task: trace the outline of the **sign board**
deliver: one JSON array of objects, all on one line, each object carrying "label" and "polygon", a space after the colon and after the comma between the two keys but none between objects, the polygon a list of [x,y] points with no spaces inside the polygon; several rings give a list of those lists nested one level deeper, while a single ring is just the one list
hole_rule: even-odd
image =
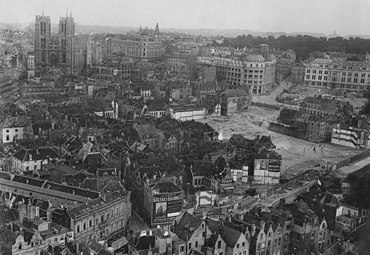
[{"label": "sign board", "polygon": [[153,205],[152,220],[152,224],[171,222],[174,218],[180,215],[181,215],[183,203],[183,196],[182,192],[175,192],[177,193],[155,194],[153,196]]},{"label": "sign board", "polygon": [[281,168],[281,160],[276,160],[270,159],[268,165],[268,171],[275,172],[280,172]]}]

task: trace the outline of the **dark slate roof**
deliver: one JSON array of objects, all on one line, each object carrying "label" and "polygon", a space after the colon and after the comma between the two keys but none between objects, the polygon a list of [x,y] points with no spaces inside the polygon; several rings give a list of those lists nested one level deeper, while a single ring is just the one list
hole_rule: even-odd
[{"label": "dark slate roof", "polygon": [[67,211],[70,216],[74,219],[75,219],[81,215],[82,215],[105,205],[120,198],[123,194],[119,192],[113,192],[115,193],[110,193],[103,196],[87,202],[78,206]]},{"label": "dark slate roof", "polygon": [[187,237],[190,237],[192,234],[199,226],[202,222],[202,220],[198,218],[195,217],[187,212],[185,212],[181,218],[179,222],[175,227],[175,231],[174,231],[179,238],[183,240],[187,240]]},{"label": "dark slate roof", "polygon": [[10,180],[11,178],[9,173],[4,172],[0,171],[0,177],[1,179]]},{"label": "dark slate roof", "polygon": [[224,240],[227,245],[231,247],[235,247],[236,244],[242,233],[234,229],[227,226],[225,226],[222,228],[221,235],[222,239]]},{"label": "dark slate roof", "polygon": [[54,158],[58,158],[60,157],[53,149],[49,148],[29,149],[22,148],[22,149],[16,152],[13,156],[22,161],[31,161],[30,158],[31,155],[32,159],[33,160],[41,160],[46,159],[49,157]]},{"label": "dark slate roof", "polygon": [[19,175],[15,175],[13,179],[11,180],[13,181],[21,183],[28,184],[33,186],[42,187],[44,185],[45,181],[46,180],[42,180],[34,178]]},{"label": "dark slate roof", "polygon": [[53,182],[61,183],[66,180],[66,178],[65,180],[66,175],[73,175],[78,173],[79,172],[75,169],[71,167],[64,164],[57,165],[51,164],[47,164],[42,166],[48,171],[49,175],[50,176],[44,178]]},{"label": "dark slate roof", "polygon": [[207,225],[209,229],[210,229],[212,233],[215,233],[219,228],[221,223],[219,222],[221,221],[216,221],[211,219],[207,219]]},{"label": "dark slate roof", "polygon": [[172,182],[159,182],[155,184],[151,187],[153,189],[151,190],[158,189],[160,193],[166,193],[179,192],[183,190]]},{"label": "dark slate roof", "polygon": [[146,250],[150,248],[150,247],[153,248],[155,247],[155,239],[156,239],[154,235],[152,236],[143,236],[139,237],[135,245],[136,250],[140,251],[141,250]]},{"label": "dark slate roof", "polygon": [[104,177],[90,178],[86,178],[83,183],[82,188],[83,188],[100,192],[104,194],[106,193],[113,192],[119,190],[123,190],[123,186],[122,186],[118,177],[116,176],[102,176]]},{"label": "dark slate roof", "polygon": [[215,169],[212,163],[212,161],[208,160],[194,160],[191,167],[192,174],[195,176],[210,176],[214,174],[215,173]]}]

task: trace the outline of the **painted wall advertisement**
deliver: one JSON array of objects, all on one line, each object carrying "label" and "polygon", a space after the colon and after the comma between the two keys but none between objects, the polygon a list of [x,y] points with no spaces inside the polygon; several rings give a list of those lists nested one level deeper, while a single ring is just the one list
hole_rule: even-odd
[{"label": "painted wall advertisement", "polygon": [[183,196],[182,192],[175,192],[177,193],[165,194],[157,194],[153,195],[153,209],[152,224],[155,224],[167,222],[171,221],[174,218],[180,215],[182,211],[183,200]]},{"label": "painted wall advertisement", "polygon": [[275,160],[270,159],[268,165],[268,171],[275,172],[280,172],[281,164],[281,160],[277,160],[273,159]]}]

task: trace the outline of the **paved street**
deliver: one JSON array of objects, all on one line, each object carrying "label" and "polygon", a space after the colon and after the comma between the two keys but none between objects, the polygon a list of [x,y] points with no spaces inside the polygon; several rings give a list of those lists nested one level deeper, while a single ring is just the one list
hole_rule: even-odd
[{"label": "paved street", "polygon": [[280,104],[275,100],[278,95],[283,92],[283,90],[288,88],[290,83],[289,81],[289,77],[285,80],[280,82],[280,85],[277,86],[270,94],[271,95],[252,96],[252,101],[254,102],[258,102],[263,103],[276,105],[274,104]]}]

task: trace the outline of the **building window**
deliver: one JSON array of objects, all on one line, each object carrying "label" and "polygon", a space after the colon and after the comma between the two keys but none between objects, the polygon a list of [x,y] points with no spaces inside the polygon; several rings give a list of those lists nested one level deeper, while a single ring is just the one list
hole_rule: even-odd
[{"label": "building window", "polygon": [[191,248],[192,244],[190,242],[189,245],[188,244],[189,247],[189,251]]},{"label": "building window", "polygon": [[219,239],[217,248],[220,249],[221,249],[221,239],[220,241]]},{"label": "building window", "polygon": [[10,140],[9,135],[6,135],[6,141],[9,141]]},{"label": "building window", "polygon": [[195,246],[197,249],[198,245],[198,241],[195,242]]},{"label": "building window", "polygon": [[184,252],[184,246],[180,246],[180,252]]}]

